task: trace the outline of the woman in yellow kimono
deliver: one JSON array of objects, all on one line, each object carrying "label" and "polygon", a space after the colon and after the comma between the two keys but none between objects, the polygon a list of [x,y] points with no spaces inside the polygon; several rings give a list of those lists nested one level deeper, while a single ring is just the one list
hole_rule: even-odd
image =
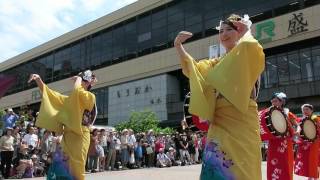
[{"label": "woman in yellow kimono", "polygon": [[220,24],[219,31],[219,38],[221,43],[225,48],[227,53],[223,56],[217,59],[203,60],[196,62],[185,50],[182,43],[191,37],[191,33],[183,31],[179,33],[175,40],[175,47],[180,57],[183,74],[189,78],[191,94],[189,107],[189,111],[193,114],[198,116],[202,119],[206,119],[210,122],[207,138],[206,147],[204,153],[204,160],[200,177],[201,180],[225,179],[250,180],[261,180],[261,159],[259,125],[257,106],[256,100],[259,88],[259,84],[260,74],[264,71],[265,59],[263,49],[256,39],[253,38],[250,32],[250,28],[251,22],[247,15],[243,18],[237,15],[232,15]]},{"label": "woman in yellow kimono", "polygon": [[[61,143],[63,154],[66,155],[67,166],[72,177],[67,179],[84,180],[85,166],[90,140],[90,133],[89,126],[94,123],[97,111],[95,104],[95,95],[89,91],[96,80],[96,78],[89,69],[72,78],[74,82],[74,87],[69,97],[59,93],[50,89],[41,79],[39,75],[35,74],[31,74],[29,81],[30,82],[34,80],[42,93],[42,100],[39,115],[35,126],[37,126],[63,135]],[[56,179],[64,173],[65,169],[60,167],[61,168],[54,167],[48,176],[48,179]]]}]

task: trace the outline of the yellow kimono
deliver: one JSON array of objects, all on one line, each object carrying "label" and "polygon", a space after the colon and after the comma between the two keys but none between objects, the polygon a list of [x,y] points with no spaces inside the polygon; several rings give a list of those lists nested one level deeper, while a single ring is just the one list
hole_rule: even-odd
[{"label": "yellow kimono", "polygon": [[249,180],[261,180],[261,159],[259,126],[257,106],[256,102],[250,98],[252,90],[257,80],[264,69],[265,59],[262,46],[250,35],[245,35],[233,49],[223,57],[218,60],[203,60],[197,63],[192,57],[188,57],[187,63],[182,63],[182,69],[184,74],[189,77],[191,93],[189,112],[209,121],[210,123],[208,133],[203,165],[200,180],[226,179]]},{"label": "yellow kimono", "polygon": [[86,112],[94,110],[95,106],[95,96],[92,92],[87,91],[81,86],[76,87],[72,92],[70,96],[65,96],[48,88],[47,86],[44,86],[42,94],[42,101],[38,118],[36,124],[36,126],[58,133],[63,133],[62,143],[62,148],[63,152],[67,155],[68,159],[68,163],[71,174],[77,180],[84,180],[85,166],[87,155],[88,150],[90,143],[90,134],[89,127],[83,124],[83,117]]}]

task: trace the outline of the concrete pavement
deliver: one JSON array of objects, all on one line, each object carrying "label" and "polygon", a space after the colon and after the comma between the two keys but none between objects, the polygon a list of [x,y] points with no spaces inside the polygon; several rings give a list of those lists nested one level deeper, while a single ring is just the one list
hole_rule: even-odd
[{"label": "concrete pavement", "polygon": [[[201,165],[192,165],[190,166],[182,166],[167,168],[152,168],[138,169],[118,171],[107,171],[98,173],[86,174],[86,180],[198,180],[201,168]],[[263,176],[262,180],[266,180],[266,164],[264,161],[261,166],[262,172],[262,176]],[[296,176],[294,176],[294,180],[307,180],[307,178]],[[44,179],[46,178],[33,178],[36,180]]]}]

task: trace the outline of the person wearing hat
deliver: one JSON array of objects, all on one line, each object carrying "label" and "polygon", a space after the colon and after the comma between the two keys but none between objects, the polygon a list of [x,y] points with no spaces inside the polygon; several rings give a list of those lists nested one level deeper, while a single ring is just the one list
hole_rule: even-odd
[{"label": "person wearing hat", "polygon": [[148,130],[145,138],[146,140],[145,144],[146,150],[146,166],[149,167],[154,167],[154,163],[156,158],[155,153],[155,142],[156,138],[155,138],[153,129],[149,129],[151,130]]},{"label": "person wearing hat", "polygon": [[120,144],[120,140],[115,136],[116,132],[112,131],[109,134],[107,141],[108,141],[109,147],[107,156],[106,165],[106,170],[109,170],[109,166],[111,166],[111,170],[114,171],[115,169],[115,164],[117,152],[116,146],[118,145],[116,144]]},{"label": "person wearing hat", "polygon": [[33,173],[35,177],[43,177],[44,175],[44,168],[40,163],[40,157],[39,159],[38,155],[34,154],[31,157],[31,158],[33,165]]},{"label": "person wearing hat", "polygon": [[[298,144],[294,168],[294,172],[296,175],[308,177],[309,180],[315,180],[319,178],[318,165],[320,163],[319,159],[320,151],[319,153],[320,144],[320,140],[318,136],[314,141],[309,141],[303,140]],[[301,106],[301,110],[303,115],[302,120],[306,119],[310,119],[315,122],[317,129],[317,131],[319,131],[320,119],[317,115],[313,114],[314,110],[314,109],[313,105],[309,104],[304,104]],[[317,133],[319,136],[318,132]]]},{"label": "person wearing hat", "polygon": [[277,92],[273,94],[273,95],[270,101],[272,106],[265,110],[271,110],[272,108],[276,108],[284,113],[288,126],[288,136],[282,137],[277,137],[268,139],[267,165],[267,180],[272,179],[272,177],[277,176],[281,179],[285,179],[292,180],[293,178],[293,166],[294,160],[293,141],[293,137],[298,134],[298,130],[296,130],[292,127],[296,126],[298,127],[297,121],[298,117],[288,110],[285,106],[287,102],[287,95],[282,92]]},{"label": "person wearing hat", "polygon": [[179,140],[180,146],[181,148],[179,149],[180,153],[179,152],[180,156],[180,160],[183,165],[188,164],[186,163],[191,164],[191,159],[189,151],[189,143],[187,138],[187,134],[183,133],[181,136],[180,142]]},{"label": "person wearing hat", "polygon": [[12,136],[13,132],[13,128],[9,127],[7,127],[5,131],[3,136],[0,138],[1,162],[0,168],[1,172],[5,179],[9,177],[12,161],[14,150],[14,137]]},{"label": "person wearing hat", "polygon": [[2,119],[4,123],[4,130],[8,127],[12,128],[14,127],[16,122],[19,118],[20,117],[16,114],[14,112],[12,108],[8,108],[5,115],[2,118]]},{"label": "person wearing hat", "polygon": [[170,159],[171,163],[173,166],[177,166],[178,164],[175,159],[176,155],[176,152],[174,148],[172,147],[171,146],[166,154],[169,159]]},{"label": "person wearing hat", "polygon": [[129,151],[128,147],[129,133],[128,129],[123,129],[120,137],[121,145],[121,160],[123,168],[123,169],[127,169],[129,164],[128,165],[129,161]]},{"label": "person wearing hat", "polygon": [[65,175],[55,174],[54,169],[49,170],[52,175],[71,177],[73,177],[78,180],[84,180],[85,169],[85,165],[90,142],[90,131],[89,127],[94,123],[97,114],[96,101],[95,95],[90,91],[92,87],[97,81],[96,77],[91,70],[86,70],[71,78],[73,85],[72,93],[68,96],[63,95],[49,88],[42,80],[38,74],[31,74],[28,83],[35,81],[42,94],[42,98],[40,110],[37,119],[36,126],[63,135],[61,143],[63,153],[68,156],[67,164],[71,173]]},{"label": "person wearing hat", "polygon": [[14,158],[13,164],[16,171],[16,173],[14,176],[8,177],[11,179],[18,179],[22,178],[26,176],[30,176],[30,172],[32,178],[32,168],[33,164],[31,160],[31,157],[29,153],[29,149],[28,145],[24,144],[21,144],[20,147],[20,151],[15,159]]},{"label": "person wearing hat", "polygon": [[164,148],[160,148],[156,158],[156,166],[161,168],[164,167],[169,167],[173,164],[171,164],[171,160],[169,158],[164,152]]}]

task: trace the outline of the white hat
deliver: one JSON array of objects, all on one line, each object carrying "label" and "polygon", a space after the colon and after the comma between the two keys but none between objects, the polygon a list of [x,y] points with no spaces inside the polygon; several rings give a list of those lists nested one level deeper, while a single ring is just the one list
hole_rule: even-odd
[{"label": "white hat", "polygon": [[11,127],[6,127],[7,130],[13,130],[13,128]]},{"label": "white hat", "polygon": [[7,111],[9,112],[13,112],[13,109],[12,108],[8,108]]}]

